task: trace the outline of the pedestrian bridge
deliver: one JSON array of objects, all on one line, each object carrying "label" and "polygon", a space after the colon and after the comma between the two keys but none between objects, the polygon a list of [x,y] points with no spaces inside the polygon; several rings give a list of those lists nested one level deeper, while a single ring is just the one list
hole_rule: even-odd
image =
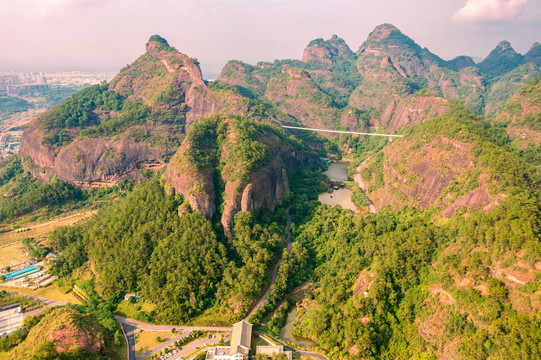
[{"label": "pedestrian bridge", "polygon": [[380,134],[372,133],[356,132],[348,131],[334,130],[320,129],[308,128],[291,126],[279,125],[283,128],[290,129],[302,130],[319,132],[338,133],[348,134],[363,135],[373,136],[394,137],[403,137],[403,135],[389,134]]}]

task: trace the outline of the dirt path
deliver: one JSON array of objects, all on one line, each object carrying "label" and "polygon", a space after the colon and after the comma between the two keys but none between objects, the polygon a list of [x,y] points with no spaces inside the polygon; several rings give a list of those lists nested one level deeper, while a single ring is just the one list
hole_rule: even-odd
[{"label": "dirt path", "polygon": [[354,175],[354,181],[358,183],[359,187],[361,188],[365,195],[368,200],[369,204],[368,206],[371,213],[376,213],[377,211],[376,207],[366,194],[366,187],[363,181],[361,174],[362,168],[364,167],[365,163],[371,159],[371,156],[370,156],[364,160],[356,167]]}]

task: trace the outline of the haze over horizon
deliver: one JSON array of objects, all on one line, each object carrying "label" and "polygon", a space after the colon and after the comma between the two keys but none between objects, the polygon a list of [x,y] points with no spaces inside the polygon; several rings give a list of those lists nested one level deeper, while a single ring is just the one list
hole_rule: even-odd
[{"label": "haze over horizon", "polygon": [[199,60],[206,77],[217,74],[227,61],[234,59],[253,64],[262,61],[291,58],[300,59],[305,46],[315,38],[330,38],[334,33],[343,38],[355,52],[375,27],[383,23],[391,23],[422,46],[445,59],[450,59],[462,54],[483,59],[502,40],[508,40],[517,52],[525,53],[533,42],[541,42],[541,3],[530,0],[416,0],[408,2],[385,0],[377,3],[348,0],[338,0],[331,6],[328,2],[301,0],[296,1],[266,0],[255,2],[244,0],[191,0],[180,3],[170,0],[152,1],[148,0],[120,1],[90,0],[22,0],[18,2],[0,2],[0,46],[6,50],[0,60],[0,71],[47,71],[64,70],[117,71],[143,53],[145,44],[150,35],[159,34],[180,51]]}]

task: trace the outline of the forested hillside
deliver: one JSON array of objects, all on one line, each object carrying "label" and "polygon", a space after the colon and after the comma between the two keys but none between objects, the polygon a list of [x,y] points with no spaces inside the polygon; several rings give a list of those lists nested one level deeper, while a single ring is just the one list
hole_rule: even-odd
[{"label": "forested hillside", "polygon": [[7,360],[17,360],[27,358],[38,360],[59,359],[72,360],[81,359],[103,360],[108,359],[118,359],[122,353],[122,336],[120,328],[112,318],[105,318],[79,306],[73,307],[56,308],[24,320],[24,327],[11,334],[0,341],[0,358]]},{"label": "forested hillside", "polygon": [[162,185],[155,181],[137,187],[128,197],[99,212],[97,216],[83,225],[58,230],[50,236],[50,246],[63,254],[54,267],[54,272],[61,276],[76,276],[76,270],[91,271],[96,279],[96,289],[99,295],[115,303],[123,293],[140,293],[158,306],[148,318],[164,323],[177,323],[190,322],[192,318],[209,309],[222,315],[213,318],[215,322],[226,324],[244,315],[247,309],[260,293],[271,269],[285,244],[283,236],[278,225],[257,224],[250,213],[240,213],[236,216],[232,239],[229,243],[199,212],[189,213],[179,217],[177,209],[183,202],[183,196],[166,195]]},{"label": "forested hillside", "polygon": [[[64,289],[82,288],[84,306],[58,310],[58,317],[98,335],[89,351],[74,349],[88,356],[109,356],[108,346],[118,330],[113,311],[147,323],[227,326],[247,316],[254,325],[278,337],[290,309],[297,307],[293,333],[312,340],[329,359],[538,359],[541,352],[541,194],[539,46],[534,46],[526,55],[518,54],[504,41],[479,65],[463,56],[446,62],[389,24],[377,26],[355,53],[339,37],[310,41],[301,60],[281,60],[253,65],[231,60],[216,81],[204,81],[197,60],[181,53],[156,34],[150,38],[144,54],[125,68],[110,82],[86,88],[30,123],[24,134],[20,158],[10,157],[0,163],[0,230],[4,232],[26,223],[78,209],[99,210],[85,222],[54,230],[43,241],[59,256],[50,269]],[[317,196],[326,191],[347,191],[350,187],[358,212],[321,205]],[[45,319],[22,337],[47,353],[60,340],[43,335],[55,331]],[[328,160],[350,160],[350,182],[333,183],[321,172]],[[385,133],[383,137],[289,131],[280,124]],[[124,294],[140,295],[142,303],[125,306]],[[30,356],[25,347],[10,345],[7,350],[18,356]],[[270,285],[274,279],[264,306],[253,309]]]}]

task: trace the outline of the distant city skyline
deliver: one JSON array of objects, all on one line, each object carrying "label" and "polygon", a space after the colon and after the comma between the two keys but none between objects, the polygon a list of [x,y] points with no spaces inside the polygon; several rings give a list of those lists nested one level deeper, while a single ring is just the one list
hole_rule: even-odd
[{"label": "distant city skyline", "polygon": [[315,38],[329,39],[333,34],[342,37],[355,52],[374,28],[383,23],[391,23],[419,44],[445,59],[466,55],[479,59],[485,57],[502,40],[508,40],[517,52],[525,53],[533,42],[541,42],[541,2],[530,0],[412,0],[407,2],[395,0],[383,0],[376,3],[356,0],[337,0],[333,2],[318,0],[187,0],[183,1],[165,0],[24,0],[18,1],[0,0],[0,45],[3,50],[0,59],[0,72],[17,71],[55,71],[59,70],[118,71],[125,65],[132,62],[145,51],[145,43],[151,35],[158,34],[167,39],[171,46],[188,55],[199,59],[203,72],[208,76],[216,75],[228,60],[240,60],[251,64],[285,58],[300,59],[305,46]]}]

